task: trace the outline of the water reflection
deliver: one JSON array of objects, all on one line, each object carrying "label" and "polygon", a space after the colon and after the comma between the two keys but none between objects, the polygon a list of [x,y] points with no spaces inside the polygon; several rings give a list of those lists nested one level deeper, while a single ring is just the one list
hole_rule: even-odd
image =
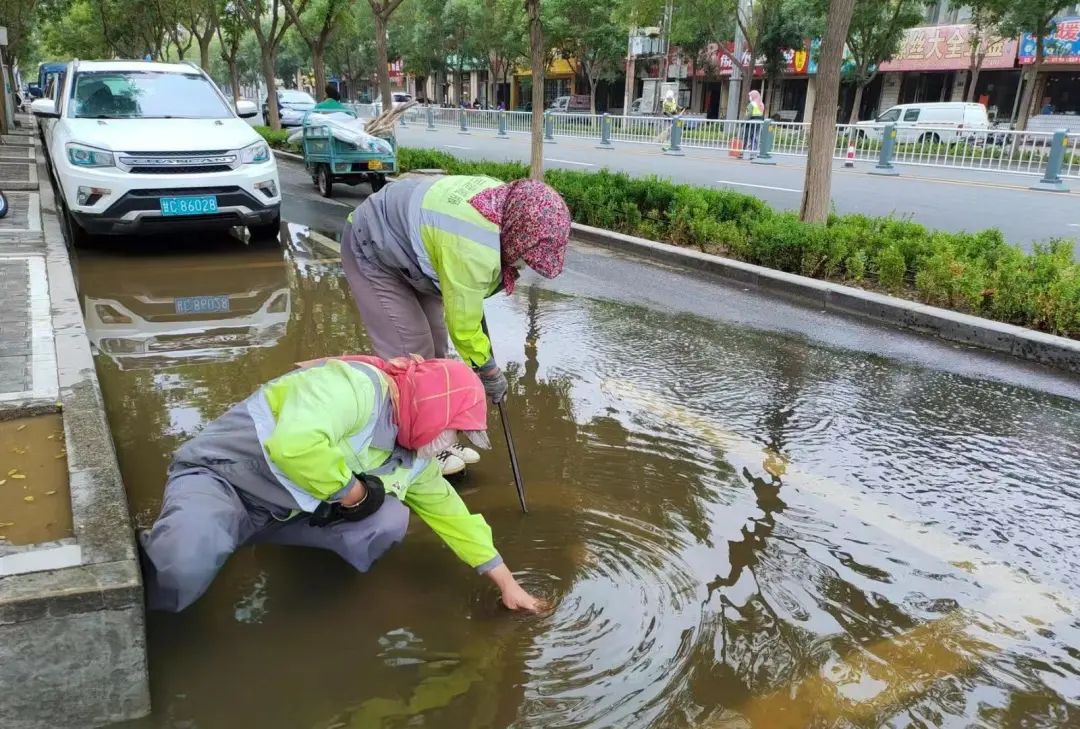
[{"label": "water reflection", "polygon": [[[497,608],[495,593],[465,572],[422,524],[367,577],[319,553],[263,546],[238,552],[204,599],[182,616],[152,616],[149,627],[155,716],[139,726],[380,727],[549,727],[1068,726],[1080,723],[1080,626],[1076,622],[1080,403],[1008,385],[984,382],[692,317],[524,287],[518,296],[490,301],[488,315],[511,380],[510,409],[533,513],[519,515],[505,452],[493,418],[494,448],[462,487],[468,502],[488,516],[503,554],[529,587],[552,597],[557,607],[544,619],[520,620]],[[259,384],[302,359],[366,347],[337,264],[290,245],[285,253],[235,249],[227,256],[169,257],[160,290],[143,284],[142,298],[177,299],[262,290],[265,303],[286,292],[285,331],[222,357],[198,355],[179,340],[148,369],[104,349],[97,360],[126,483],[139,520],[156,514],[165,464],[176,445]],[[153,282],[159,271],[138,272],[127,257],[80,261],[83,277],[143,279]],[[136,310],[125,292],[85,285],[86,306],[104,304],[152,322],[159,313]],[[231,271],[214,290],[174,271],[219,263]],[[217,313],[196,312],[197,329],[218,326]]]}]

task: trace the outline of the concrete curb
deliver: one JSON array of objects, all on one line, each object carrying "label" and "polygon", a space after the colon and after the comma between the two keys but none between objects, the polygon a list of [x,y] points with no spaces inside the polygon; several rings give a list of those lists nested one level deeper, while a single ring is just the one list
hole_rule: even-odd
[{"label": "concrete curb", "polygon": [[575,223],[573,227],[573,239],[607,248],[720,276],[735,282],[829,311],[852,315],[937,336],[943,339],[1008,354],[1075,373],[1080,373],[1080,341],[1070,339],[834,283],[782,272],[760,266]]},{"label": "concrete curb", "polygon": [[303,157],[297,154],[280,150],[274,149],[273,152],[276,158],[294,162],[298,162],[303,163],[304,161]]},{"label": "concrete curb", "polygon": [[15,728],[99,726],[147,715],[150,709],[142,585],[128,505],[106,417],[103,400],[82,315],[74,275],[44,159],[38,155],[40,205],[56,356],[60,406],[63,416],[75,537],[74,544],[51,546],[78,551],[76,566],[5,576],[0,581],[0,725]]}]

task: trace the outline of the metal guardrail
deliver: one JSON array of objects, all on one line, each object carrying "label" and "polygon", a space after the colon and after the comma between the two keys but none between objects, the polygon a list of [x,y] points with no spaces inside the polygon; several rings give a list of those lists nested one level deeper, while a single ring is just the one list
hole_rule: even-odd
[{"label": "metal guardrail", "polygon": [[[1046,174],[1054,137],[1052,132],[1022,132],[992,129],[967,129],[956,126],[897,126],[891,162],[897,164],[1040,176]],[[626,143],[666,147],[671,142],[672,118],[645,116],[607,116],[609,138],[601,139],[605,115],[546,112],[545,123],[546,135],[594,140],[600,143]],[[461,131],[486,131],[515,134],[530,133],[532,112],[463,109],[443,107],[416,107],[404,116],[407,124],[425,124],[431,127],[453,127]],[[679,144],[684,148],[724,151],[734,156],[755,154],[759,148],[762,122],[714,120],[683,116]],[[887,125],[862,123],[836,125],[835,159],[867,162],[878,162]],[[808,151],[810,128],[809,123],[773,121],[770,152],[774,156],[805,156]],[[1061,176],[1080,179],[1080,132],[1068,134]],[[374,115],[375,105],[351,105],[362,117]]]}]

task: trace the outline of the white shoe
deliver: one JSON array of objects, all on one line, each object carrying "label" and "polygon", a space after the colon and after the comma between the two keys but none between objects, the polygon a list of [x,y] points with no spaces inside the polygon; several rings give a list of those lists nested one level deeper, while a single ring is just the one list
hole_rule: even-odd
[{"label": "white shoe", "polygon": [[462,460],[465,464],[470,465],[478,463],[480,459],[480,454],[475,450],[471,448],[457,444],[450,446],[448,451]]},{"label": "white shoe", "polygon": [[441,452],[436,457],[441,467],[442,476],[454,475],[463,472],[466,468],[466,462],[448,449]]}]

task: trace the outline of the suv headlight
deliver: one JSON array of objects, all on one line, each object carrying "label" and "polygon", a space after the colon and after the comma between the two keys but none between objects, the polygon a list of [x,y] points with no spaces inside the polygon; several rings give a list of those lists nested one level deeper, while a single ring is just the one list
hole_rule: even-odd
[{"label": "suv headlight", "polygon": [[68,143],[66,148],[69,161],[75,166],[86,168],[101,168],[114,166],[114,156],[111,152],[73,143]]},{"label": "suv headlight", "polygon": [[262,142],[258,142],[241,150],[241,161],[245,164],[255,164],[267,162],[270,158],[270,150],[266,143]]}]

